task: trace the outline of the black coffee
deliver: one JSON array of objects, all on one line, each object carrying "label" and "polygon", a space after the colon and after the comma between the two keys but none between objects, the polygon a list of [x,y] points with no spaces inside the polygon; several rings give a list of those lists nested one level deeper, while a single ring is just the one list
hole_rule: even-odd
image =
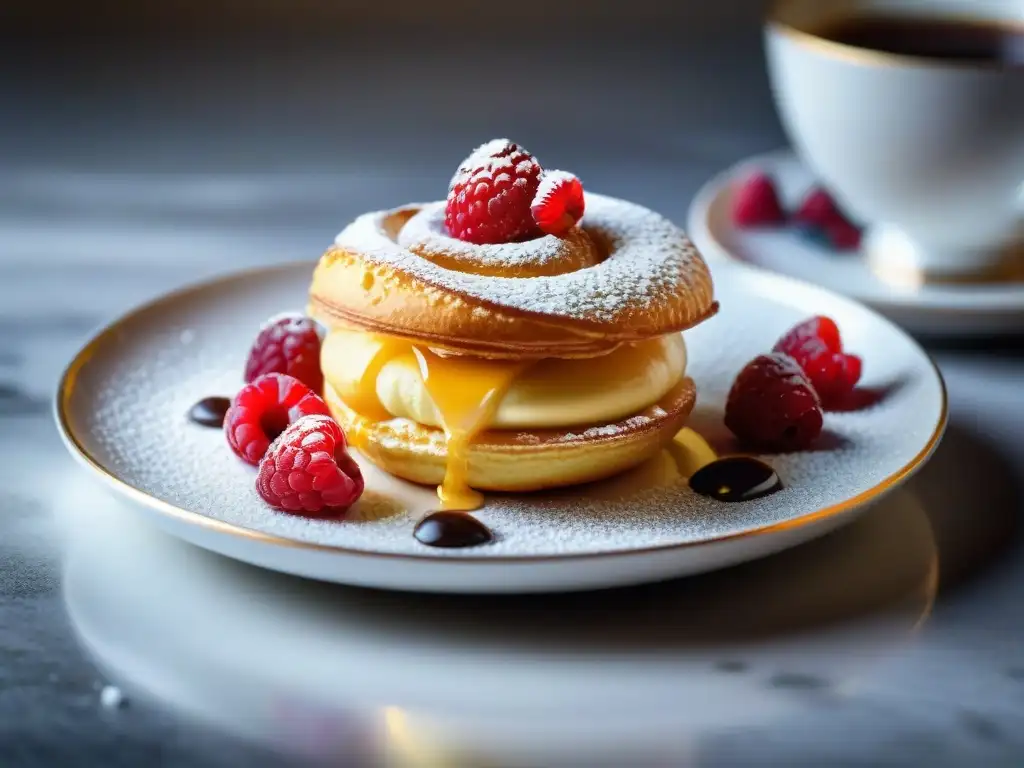
[{"label": "black coffee", "polygon": [[1007,67],[1024,67],[1024,23],[1017,25],[939,18],[866,15],[837,20],[822,28],[818,33],[822,37],[847,45],[883,52],[928,59],[1001,65]]}]

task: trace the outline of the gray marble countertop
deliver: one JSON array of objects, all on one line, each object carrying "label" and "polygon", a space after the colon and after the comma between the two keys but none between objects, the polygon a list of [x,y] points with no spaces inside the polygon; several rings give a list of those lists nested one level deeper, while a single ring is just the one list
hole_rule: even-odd
[{"label": "gray marble countertop", "polygon": [[[0,143],[5,149],[0,184],[0,728],[0,766],[240,766],[291,764],[299,759],[201,720],[134,684],[122,669],[95,666],[66,610],[64,519],[101,513],[103,497],[80,490],[81,472],[65,452],[51,422],[50,403],[58,372],[93,329],[141,301],[212,274],[286,260],[314,258],[342,224],[359,211],[436,196],[467,148],[495,135],[507,135],[580,175],[589,186],[643,202],[680,221],[700,183],[729,162],[784,144],[767,91],[756,34],[729,40],[640,39],[597,50],[593,42],[526,47],[485,68],[464,67],[481,50],[472,42],[456,48],[411,42],[398,54],[364,40],[341,47],[138,50],[5,50],[0,85]],[[883,673],[864,675],[853,689],[831,697],[828,673],[809,676],[783,670],[751,684],[789,713],[759,725],[697,729],[680,752],[667,753],[659,765],[1024,765],[1024,554],[1017,536],[1024,488],[1024,362],[1016,341],[931,344],[951,391],[952,425],[939,453],[911,487],[933,533],[941,585],[924,621],[894,648]],[[641,643],[649,627],[630,619],[629,605],[689,588],[682,584],[611,594],[599,609]],[[110,677],[132,692],[127,707],[101,707],[99,690]],[[756,674],[760,659],[755,643],[741,662],[719,661],[720,670]],[[169,658],[166,674],[186,688],[189,671]],[[840,632],[853,633],[870,616],[845,616]],[[390,599],[380,610],[405,611],[416,599]],[[113,637],[135,631],[130,617],[108,628]],[[835,631],[813,626],[800,629],[813,640]],[[361,764],[355,757],[333,753],[333,765]]]}]

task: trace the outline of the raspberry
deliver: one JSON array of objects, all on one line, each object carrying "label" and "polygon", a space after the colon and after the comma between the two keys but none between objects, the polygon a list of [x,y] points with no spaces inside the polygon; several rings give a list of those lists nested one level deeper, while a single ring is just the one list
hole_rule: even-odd
[{"label": "raspberry", "polygon": [[773,450],[798,450],[809,447],[822,431],[823,417],[819,399],[813,387],[797,362],[783,353],[758,356],[740,372],[731,388],[726,405],[725,424],[739,439],[753,446]]},{"label": "raspberry", "polygon": [[860,379],[862,371],[862,362],[861,358],[855,355],[846,354],[844,357],[844,378],[851,391]]},{"label": "raspberry", "polygon": [[862,236],[861,229],[845,219],[838,219],[824,225],[824,232],[829,242],[834,249],[840,251],[856,250],[860,247]]},{"label": "raspberry", "polygon": [[506,139],[495,139],[477,148],[459,167],[450,183],[446,204],[445,223],[449,233],[456,238],[476,244],[513,242],[534,236],[537,232],[530,208],[538,189],[542,169],[530,153]]},{"label": "raspberry", "polygon": [[564,234],[578,223],[584,214],[585,204],[583,189],[578,177],[562,171],[544,171],[531,208],[533,218],[540,230],[547,234],[554,235]]},{"label": "raspberry", "polygon": [[796,348],[806,340],[811,338],[820,340],[830,351],[841,352],[843,348],[839,329],[835,321],[828,317],[819,315],[803,321],[792,328],[777,342],[774,351],[779,351],[795,357],[788,347]]},{"label": "raspberry", "polygon": [[830,407],[830,411],[843,412],[853,412],[872,407],[882,401],[887,396],[887,390],[883,389],[859,387],[854,389],[841,401]]},{"label": "raspberry", "polygon": [[320,355],[321,341],[315,322],[299,313],[286,313],[270,318],[262,327],[250,351],[245,368],[244,381],[250,382],[267,373],[281,373],[294,377],[316,392],[322,391],[323,378],[320,366]]},{"label": "raspberry", "polygon": [[816,224],[799,223],[794,228],[797,235],[801,240],[814,247],[825,250],[831,250],[833,246],[829,236],[822,227]]},{"label": "raspberry", "polygon": [[294,421],[271,445],[260,463],[256,485],[257,493],[272,507],[288,512],[314,514],[328,513],[337,514],[345,511],[362,495],[364,482],[360,469],[348,453],[346,439],[340,426],[330,416],[310,415]]},{"label": "raspberry", "polygon": [[291,424],[306,415],[329,413],[326,404],[303,383],[288,375],[277,373],[271,373],[262,376],[242,388],[236,395],[225,417],[224,425],[226,437],[233,452],[249,464],[257,465],[263,457],[271,442]]},{"label": "raspberry", "polygon": [[750,176],[737,191],[733,209],[733,219],[739,227],[752,227],[778,225],[786,222],[786,214],[780,202],[777,190],[773,179],[765,173],[758,172]]},{"label": "raspberry", "polygon": [[861,229],[851,221],[828,192],[822,188],[816,187],[809,192],[793,216],[794,221],[801,225],[814,229],[835,250],[845,251],[859,248],[861,240]]},{"label": "raspberry", "polygon": [[859,357],[844,354],[839,330],[834,321],[826,317],[818,316],[798,324],[784,335],[773,347],[773,352],[783,353],[794,359],[801,367],[810,380],[826,409],[831,409],[846,399],[860,379],[862,363]]},{"label": "raspberry", "polygon": [[844,217],[833,197],[824,189],[820,187],[814,187],[805,197],[793,215],[793,220],[798,223],[822,226]]}]

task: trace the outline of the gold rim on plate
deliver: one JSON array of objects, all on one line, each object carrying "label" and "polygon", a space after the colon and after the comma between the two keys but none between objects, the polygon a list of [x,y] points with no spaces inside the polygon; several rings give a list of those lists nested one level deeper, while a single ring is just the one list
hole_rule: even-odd
[{"label": "gold rim on plate", "polygon": [[925,464],[940,442],[948,421],[948,394],[942,374],[930,356],[926,356],[933,369],[940,387],[941,403],[940,415],[933,432],[926,444],[908,463],[873,487],[847,500],[799,517],[702,541],[694,541],[625,550],[530,556],[467,556],[439,558],[435,555],[377,552],[309,542],[277,536],[214,519],[202,513],[183,508],[147,493],[119,477],[90,452],[76,433],[68,416],[69,406],[79,374],[103,343],[121,331],[122,327],[138,315],[172,303],[188,294],[245,278],[261,277],[294,269],[305,262],[291,262],[286,264],[242,270],[185,286],[134,308],[101,329],[79,350],[60,377],[54,404],[54,413],[58,431],[72,455],[101,478],[107,484],[131,500],[168,517],[217,533],[229,535],[276,546],[370,558],[441,562],[445,564],[529,563],[644,555],[704,546],[791,530],[835,517],[876,500],[906,480]]}]

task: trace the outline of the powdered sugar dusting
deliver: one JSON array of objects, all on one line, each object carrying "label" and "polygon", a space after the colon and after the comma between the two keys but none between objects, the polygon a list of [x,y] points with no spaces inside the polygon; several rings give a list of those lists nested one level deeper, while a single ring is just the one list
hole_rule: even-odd
[{"label": "powdered sugar dusting", "polygon": [[[644,415],[638,415],[616,424],[592,427],[578,434],[569,432],[562,436],[561,441],[566,442],[572,442],[603,437],[613,437],[646,425],[652,421],[651,417]],[[661,415],[665,414],[663,409],[657,408]]]},{"label": "powdered sugar dusting", "polygon": [[461,185],[468,179],[475,181],[489,181],[504,173],[511,176],[516,169],[522,174],[526,174],[537,165],[536,160],[524,157],[515,162],[515,157],[523,152],[522,148],[504,137],[489,141],[479,146],[461,163],[450,181],[449,191],[457,185]]},{"label": "powdered sugar dusting", "polygon": [[464,263],[468,266],[477,264],[489,270],[512,269],[560,264],[575,258],[573,251],[589,246],[580,233],[573,237],[546,236],[525,242],[494,244],[475,244],[452,237],[448,234],[444,224],[444,203],[434,203],[426,206],[408,221],[398,235],[398,245],[402,248],[419,253],[426,252],[444,255],[452,261]]},{"label": "powdered sugar dusting", "polygon": [[535,201],[542,201],[551,196],[559,186],[573,182],[577,177],[573,174],[559,170],[545,170],[541,177],[535,197]]},{"label": "powdered sugar dusting", "polygon": [[583,318],[610,323],[634,313],[638,307],[669,302],[687,289],[696,269],[703,270],[701,257],[683,231],[663,217],[639,205],[594,193],[585,193],[586,212],[582,225],[609,245],[609,257],[594,266],[562,274],[521,278],[508,278],[468,274],[444,268],[421,257],[389,239],[381,228],[384,211],[360,216],[337,236],[336,245],[363,253],[367,261],[390,265],[430,284],[496,305],[526,312],[566,318]]}]

